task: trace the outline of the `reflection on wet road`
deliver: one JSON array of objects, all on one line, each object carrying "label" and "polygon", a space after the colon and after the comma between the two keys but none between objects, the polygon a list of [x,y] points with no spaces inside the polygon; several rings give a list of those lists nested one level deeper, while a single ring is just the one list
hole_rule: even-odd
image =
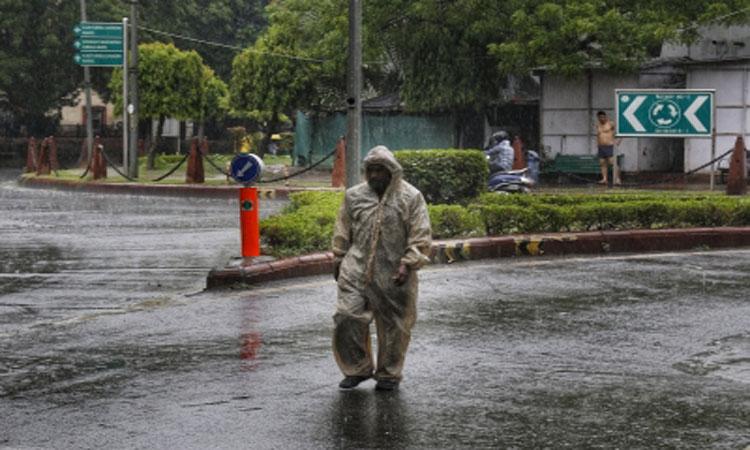
[{"label": "reflection on wet road", "polygon": [[[750,250],[591,258],[501,260],[433,267],[423,270],[419,311],[400,392],[375,393],[372,380],[347,393],[336,390],[340,376],[330,353],[334,288],[331,277],[314,277],[267,284],[244,291],[199,292],[208,268],[233,254],[237,238],[234,205],[198,201],[200,213],[185,212],[193,203],[175,199],[103,197],[21,190],[7,185],[0,189],[3,212],[0,223],[4,238],[0,247],[14,261],[2,263],[0,309],[0,446],[46,448],[692,448],[744,449],[750,442]],[[23,206],[31,198],[53,198],[61,220],[47,223],[46,214]],[[27,224],[45,239],[35,242],[18,223]],[[119,199],[125,214],[103,206]],[[99,210],[87,211],[92,201],[101,202]]]}]

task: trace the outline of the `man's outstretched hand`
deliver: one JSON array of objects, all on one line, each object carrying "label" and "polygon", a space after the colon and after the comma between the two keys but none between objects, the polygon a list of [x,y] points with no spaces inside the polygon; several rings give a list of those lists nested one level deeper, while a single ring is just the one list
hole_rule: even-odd
[{"label": "man's outstretched hand", "polygon": [[397,286],[401,286],[407,281],[409,274],[410,270],[408,266],[404,264],[401,264],[397,272],[392,278]]}]

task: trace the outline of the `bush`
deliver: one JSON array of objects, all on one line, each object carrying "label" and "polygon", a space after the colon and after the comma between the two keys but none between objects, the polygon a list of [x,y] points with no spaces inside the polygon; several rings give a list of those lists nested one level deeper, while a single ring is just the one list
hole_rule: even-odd
[{"label": "bush", "polygon": [[343,194],[339,192],[302,192],[290,195],[290,203],[282,214],[261,220],[260,230],[264,245],[269,253],[279,257],[329,250],[331,242],[335,220],[343,198]]},{"label": "bush", "polygon": [[466,204],[486,190],[486,186],[489,170],[484,153],[478,150],[459,150],[448,149],[444,150],[403,150],[393,153],[404,170],[404,179],[421,191],[428,203],[435,204],[453,204],[457,203]]},{"label": "bush", "polygon": [[[507,195],[490,194],[482,196],[474,203],[466,207],[459,205],[428,205],[434,238],[472,237],[481,235],[598,230],[618,230],[643,228],[741,226],[750,226],[750,199],[720,196],[658,195],[616,195],[610,196],[588,195]],[[282,215],[261,220],[261,234],[267,250],[273,255],[282,256],[329,250],[334,223],[343,198],[341,192],[304,192],[291,195],[289,204]]]},{"label": "bush", "polygon": [[432,229],[433,237],[438,239],[442,238],[465,237],[471,237],[484,235],[484,227],[482,219],[478,211],[474,210],[470,210],[459,205],[429,205],[428,207]]}]

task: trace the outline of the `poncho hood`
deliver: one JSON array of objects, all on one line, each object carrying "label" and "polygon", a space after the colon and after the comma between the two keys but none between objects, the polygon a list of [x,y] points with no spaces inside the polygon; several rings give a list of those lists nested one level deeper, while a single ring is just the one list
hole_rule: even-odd
[{"label": "poncho hood", "polygon": [[392,152],[386,147],[386,146],[380,145],[372,148],[368,153],[364,160],[365,172],[368,166],[378,164],[384,166],[391,174],[391,185],[392,185],[402,178],[403,169],[396,159]]}]

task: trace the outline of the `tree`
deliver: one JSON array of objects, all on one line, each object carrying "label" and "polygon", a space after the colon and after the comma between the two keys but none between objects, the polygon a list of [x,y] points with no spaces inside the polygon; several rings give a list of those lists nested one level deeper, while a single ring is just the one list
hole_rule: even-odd
[{"label": "tree", "polygon": [[[171,44],[151,43],[139,45],[138,86],[139,90],[140,118],[158,119],[156,139],[149,148],[148,163],[149,169],[153,169],[156,149],[160,148],[164,122],[168,116],[182,120],[203,118],[206,107],[206,97],[207,83],[206,68],[196,51],[181,51]],[[120,68],[113,73],[110,85],[113,95],[117,112],[122,113],[122,74]]]},{"label": "tree", "polygon": [[398,73],[401,81],[401,96],[409,109],[421,111],[461,111],[467,109],[480,109],[497,97],[504,83],[504,79],[497,69],[497,61],[487,50],[488,44],[502,40],[508,31],[504,24],[509,16],[508,2],[504,0],[478,0],[462,2],[448,2],[441,0],[388,0],[369,7],[370,19],[367,32],[379,37],[388,53],[388,59]]},{"label": "tree", "polygon": [[[647,59],[658,56],[662,43],[668,40],[679,40],[688,41],[694,37],[698,24],[707,23],[748,7],[747,0],[697,0],[688,2],[645,0],[539,0],[517,2],[516,10],[512,16],[510,28],[512,32],[505,41],[498,41],[489,46],[490,52],[500,60],[500,68],[506,73],[524,73],[535,67],[544,67],[551,72],[574,76],[589,67],[598,67],[622,72],[634,70]],[[734,20],[743,19],[748,15],[729,15]]]},{"label": "tree", "polygon": [[[80,88],[83,77],[83,69],[74,62],[74,25],[80,21],[79,2],[69,1],[22,0],[0,0],[0,93],[4,93],[4,102],[16,125],[25,125],[30,133],[51,133],[55,128],[58,118],[49,114],[62,106],[72,104],[75,92]],[[102,0],[92,3],[87,15],[94,20],[104,20],[118,15],[123,9],[116,0]],[[100,89],[106,86],[106,80],[109,76],[110,69],[97,68],[92,70],[92,81],[95,87]]]},{"label": "tree", "polygon": [[[461,123],[475,120],[478,113],[499,98],[505,79],[498,69],[498,59],[488,52],[488,45],[501,39],[509,32],[504,25],[511,13],[505,0],[476,0],[461,2],[449,2],[442,0],[383,0],[364,3],[363,26],[364,93],[398,93],[408,110],[424,112],[453,112]],[[299,106],[312,109],[335,109],[345,107],[348,42],[348,0],[288,0],[271,4],[268,8],[269,27],[263,36],[276,35],[293,36],[280,44],[278,52],[303,56],[313,59],[309,94]]]},{"label": "tree", "polygon": [[[252,44],[266,26],[266,19],[262,11],[269,0],[140,0],[141,23],[147,27],[162,31],[232,46],[244,47]],[[201,56],[206,64],[214,69],[221,79],[230,79],[232,61],[238,52],[230,47],[221,48],[196,41],[176,39],[166,35],[143,31],[140,35],[144,41],[176,42],[182,50],[196,50]]]},{"label": "tree", "polygon": [[280,122],[281,115],[305,103],[309,97],[313,75],[318,70],[316,62],[301,58],[296,36],[279,32],[281,30],[271,27],[252,47],[245,50],[234,59],[230,85],[230,105],[235,114],[252,118],[263,124],[264,138],[258,151],[262,157],[267,151],[271,136],[276,130]]},{"label": "tree", "polygon": [[204,135],[204,130],[206,121],[212,119],[219,119],[223,117],[229,109],[228,98],[229,94],[227,85],[220,78],[216,76],[212,69],[204,65],[203,71],[204,85],[204,91],[201,106],[201,114],[199,120],[199,127],[198,136],[202,139]]}]

